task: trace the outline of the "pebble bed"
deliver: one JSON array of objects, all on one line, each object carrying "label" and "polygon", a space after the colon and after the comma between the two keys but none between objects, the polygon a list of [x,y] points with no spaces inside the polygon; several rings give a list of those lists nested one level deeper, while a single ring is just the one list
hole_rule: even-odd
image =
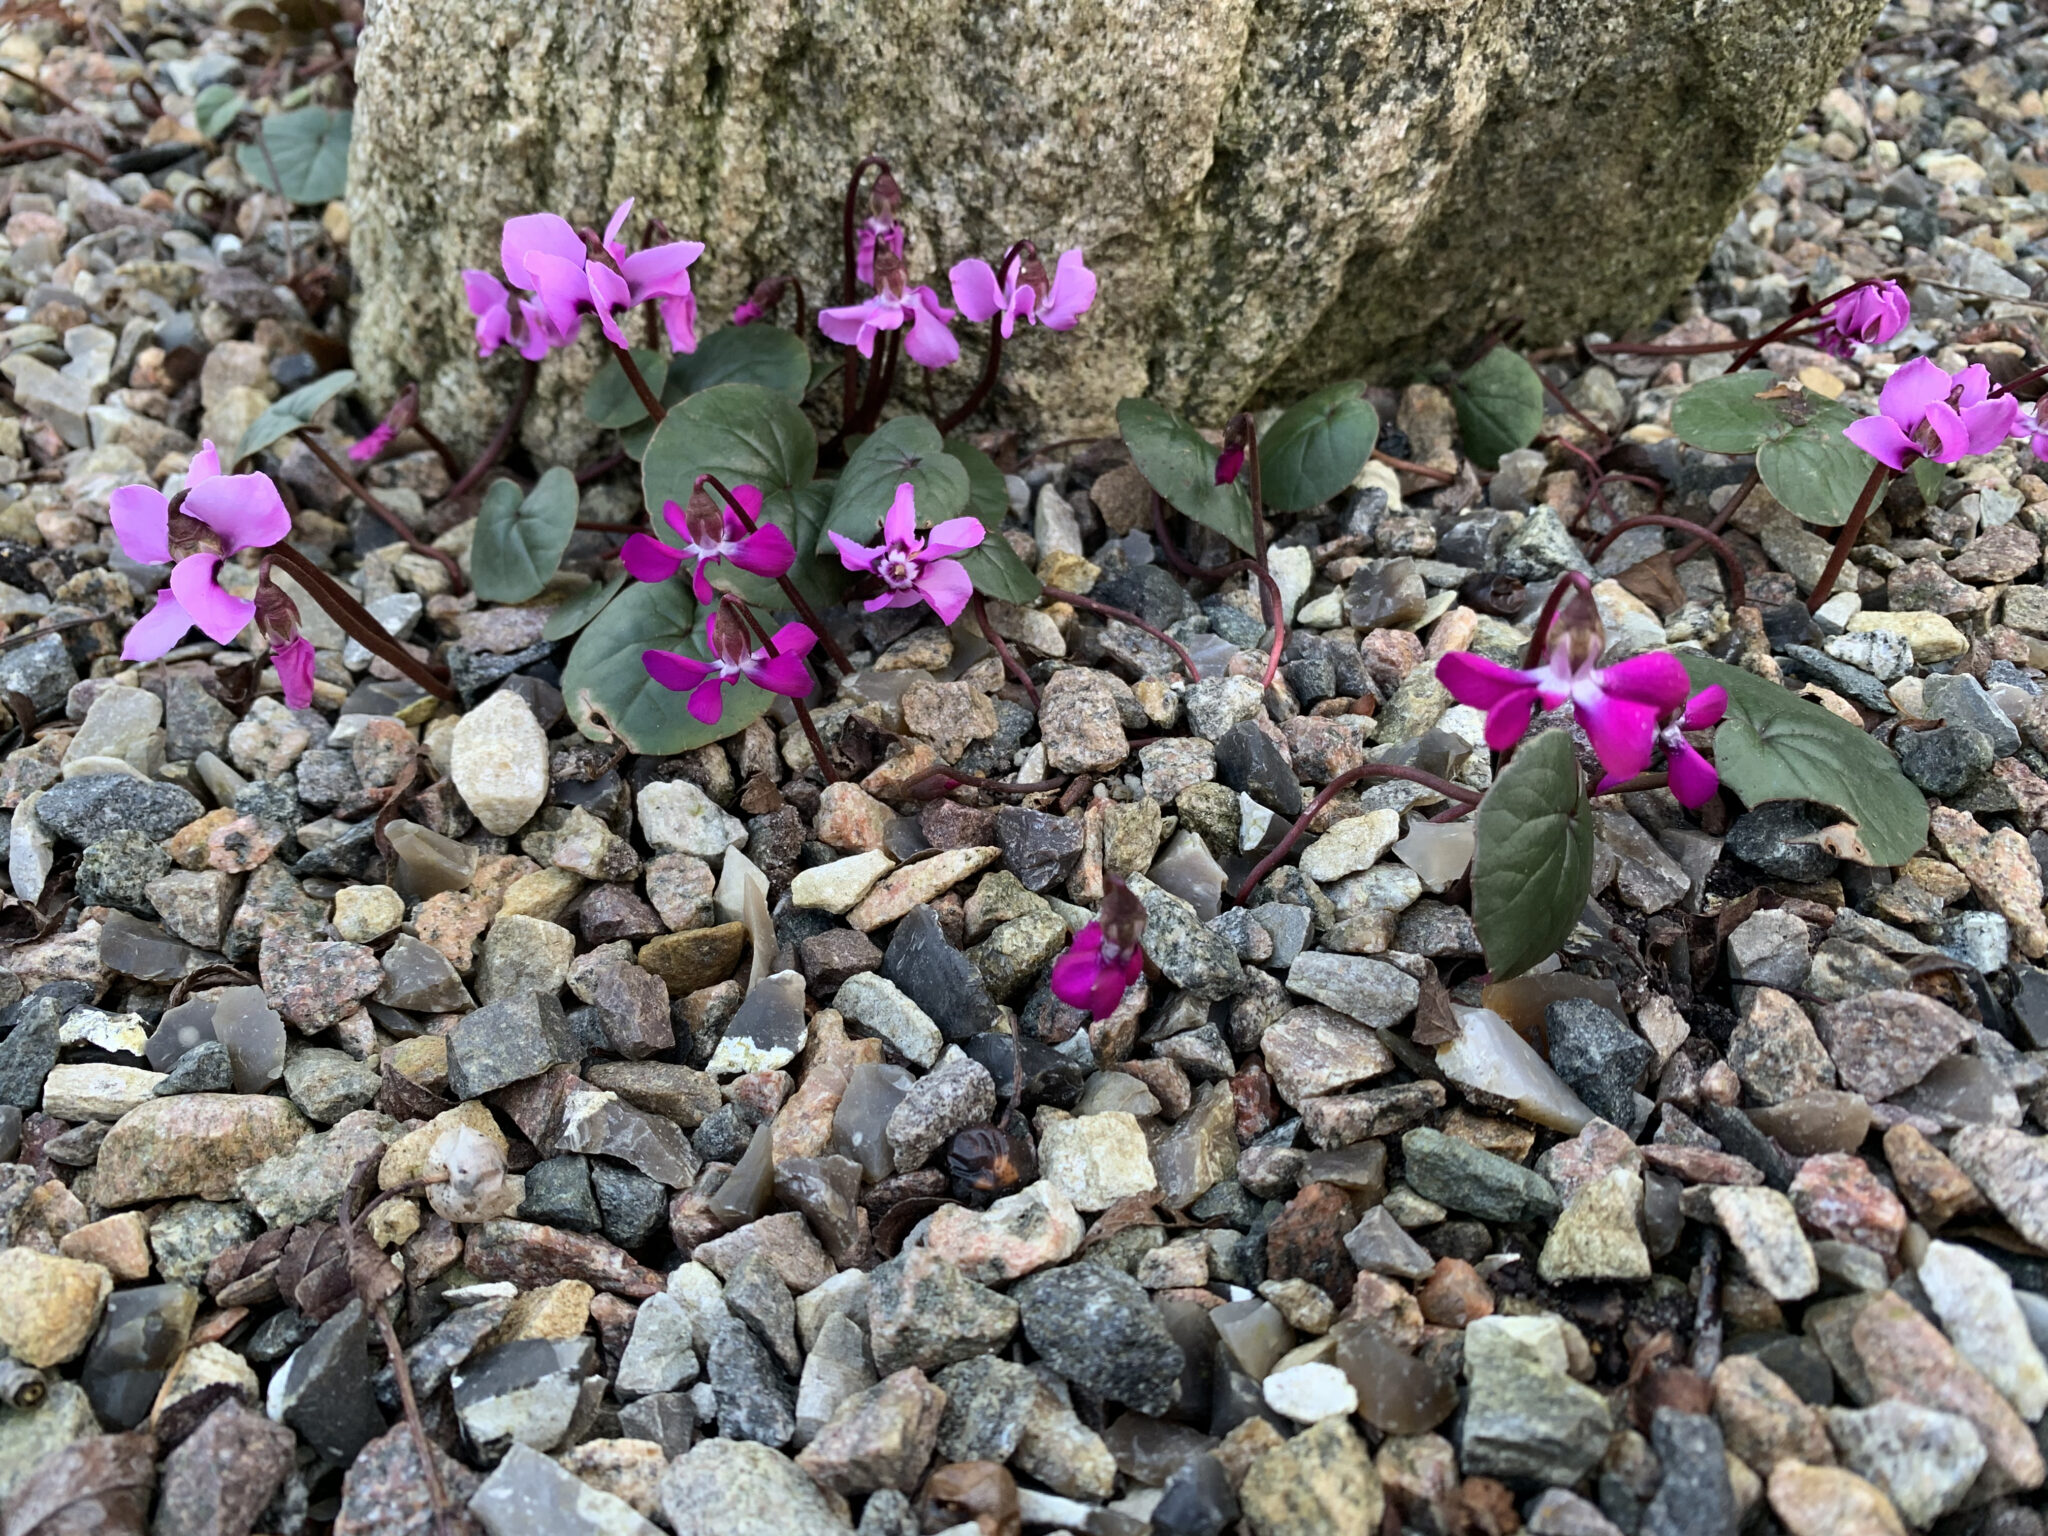
[{"label": "pebble bed", "polygon": [[[1377,391],[1377,461],[1336,502],[1276,520],[1268,563],[1291,627],[1275,682],[1257,589],[1177,577],[1155,544],[1147,492],[1114,441],[1012,463],[1007,538],[1049,584],[1125,609],[1171,635],[1053,603],[989,606],[1036,699],[972,627],[938,628],[924,609],[833,617],[857,667],[814,711],[837,776],[788,720],[670,759],[579,737],[558,688],[550,608],[610,574],[615,538],[572,544],[561,576],[517,608],[455,595],[297,442],[262,460],[296,501],[295,544],[346,582],[392,635],[448,665],[460,698],[440,706],[347,637],[307,599],[320,683],[293,711],[260,644],[187,647],[135,669],[118,659],[150,579],[118,553],[107,497],[181,474],[200,441],[234,442],[278,395],[341,365],[348,224],[340,205],[287,226],[192,126],[204,86],[278,84],[246,37],[121,8],[144,63],[32,18],[0,37],[0,63],[57,86],[70,107],[0,76],[12,136],[85,142],[137,168],[84,175],[77,156],[6,167],[0,368],[0,1510],[7,1536],[2039,1536],[2048,1407],[2048,474],[2019,446],[1966,462],[1931,506],[1899,481],[1872,518],[1834,597],[1806,613],[1829,544],[1759,490],[1725,540],[1744,564],[1746,602],[1711,558],[1654,563],[1679,535],[1624,531],[1595,563],[1585,553],[1614,520],[1653,510],[1641,480],[1591,494],[1578,448],[1662,487],[1662,510],[1700,523],[1727,504],[1748,469],[1680,445],[1670,407],[1728,359],[1595,353],[1585,344],[1535,354],[1561,402],[1536,447],[1483,476],[1461,452],[1450,397],[1429,384]],[[1865,54],[1766,176],[1660,344],[1759,335],[1789,314],[1800,286],[1896,274],[1915,322],[1888,351],[1845,361],[1790,344],[1763,358],[1785,380],[1864,403],[1912,355],[2015,377],[2042,357],[2048,308],[2048,22],[2015,4],[1888,8]],[[1931,838],[1895,869],[1854,863],[1823,833],[1841,819],[1793,802],[1685,812],[1662,790],[1595,799],[1595,903],[1554,964],[1494,987],[1469,916],[1470,831],[1427,819],[1447,803],[1419,783],[1376,780],[1329,799],[1286,859],[1235,895],[1323,785],[1391,761],[1485,790],[1481,716],[1445,694],[1433,662],[1452,649],[1515,661],[1551,582],[1592,576],[1614,656],[1703,645],[1882,741],[1931,803]],[[1108,1019],[1052,997],[1046,970],[1125,878],[1148,912],[1144,974]],[[379,498],[465,560],[475,502],[404,437],[366,473]],[[1058,786],[1028,795],[911,793],[930,768]],[[638,486],[617,475],[587,489],[583,515],[625,521]],[[338,440],[374,422],[342,401],[322,421]]]}]

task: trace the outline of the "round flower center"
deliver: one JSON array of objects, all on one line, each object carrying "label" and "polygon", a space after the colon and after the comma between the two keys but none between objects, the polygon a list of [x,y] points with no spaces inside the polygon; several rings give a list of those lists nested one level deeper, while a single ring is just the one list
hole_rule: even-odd
[{"label": "round flower center", "polygon": [[907,589],[913,585],[918,574],[917,563],[899,546],[892,546],[878,563],[874,569],[887,586],[897,589]]}]

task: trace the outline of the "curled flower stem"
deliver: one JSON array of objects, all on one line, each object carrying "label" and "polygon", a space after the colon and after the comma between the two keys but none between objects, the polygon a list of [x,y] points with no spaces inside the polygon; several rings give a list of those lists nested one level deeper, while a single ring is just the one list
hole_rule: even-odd
[{"label": "curled flower stem", "polygon": [[1419,769],[1389,764],[1368,763],[1340,775],[1323,788],[1273,850],[1249,874],[1234,898],[1237,904],[1244,905],[1260,881],[1280,863],[1316,817],[1337,795],[1357,781],[1368,778],[1395,778],[1417,783],[1444,796],[1461,802],[1467,810],[1477,806],[1483,798],[1479,792]]},{"label": "curled flower stem", "polygon": [[[963,785],[1002,795],[1027,795],[1057,791],[1070,782],[1064,778],[1022,784],[989,778],[941,764],[924,771],[904,785],[904,792],[914,799],[938,799],[955,787]],[[928,786],[940,779],[951,781],[942,787],[928,791]]]},{"label": "curled flower stem", "polygon": [[1809,612],[1816,612],[1828,599],[1839,575],[1861,533],[1869,511],[1889,477],[1889,469],[1880,463],[1873,470],[1848,519],[1844,524],[1828,560],[1806,603]]},{"label": "curled flower stem", "polygon": [[[870,154],[857,162],[850,176],[843,204],[842,236],[843,240],[843,270],[841,304],[851,307],[856,301],[856,252],[855,229],[857,200],[866,172],[874,167],[886,176],[893,175],[892,167],[883,156]],[[841,434],[853,430],[857,396],[858,350],[849,344],[845,350]]]},{"label": "curled flower stem", "polygon": [[[984,369],[973,390],[958,408],[939,423],[941,435],[950,433],[984,402],[997,380],[1005,339],[1002,323],[1007,314],[1001,311],[989,319],[990,336]],[[1028,249],[1035,260],[1037,253],[1035,243],[1026,238],[1016,241],[1002,257],[996,268],[996,285],[1000,292],[1012,266]]]},{"label": "curled flower stem", "polygon": [[1281,607],[1277,584],[1263,564],[1249,560],[1238,560],[1214,568],[1198,566],[1181,553],[1173,543],[1166,527],[1164,499],[1154,492],[1152,498],[1156,541],[1171,566],[1184,575],[1207,581],[1220,581],[1234,574],[1246,573],[1261,583],[1272,602],[1274,636],[1261,686],[1270,688],[1275,677],[1286,636],[1286,624],[1278,619]]},{"label": "curled flower stem", "polygon": [[509,447],[534,390],[539,369],[538,361],[525,360],[523,364],[521,378],[505,417],[496,433],[470,468],[450,488],[443,499],[449,501],[456,500],[473,490]]},{"label": "curled flower stem", "polygon": [[[811,747],[822,776],[827,784],[839,783],[839,777],[826,750],[805,702],[802,698],[791,698],[792,705]],[[771,656],[780,655],[773,640],[749,605],[738,601],[737,606],[748,624]]]},{"label": "curled flower stem", "polygon": [[399,536],[410,550],[440,563],[448,573],[455,593],[460,595],[467,586],[457,559],[450,553],[423,542],[399,516],[383,503],[344,465],[326,450],[312,427],[301,427],[294,434],[341,484]]},{"label": "curled flower stem", "polygon": [[34,136],[0,143],[0,156],[28,150],[46,151],[50,155],[66,153],[77,153],[104,167],[109,164],[109,157],[104,153],[89,146],[56,136]]},{"label": "curled flower stem", "polygon": [[622,370],[647,414],[658,426],[665,421],[667,412],[640,372],[628,349],[615,343],[611,343],[612,350]]},{"label": "curled flower stem", "polygon": [[988,616],[982,594],[976,592],[971,599],[977,621],[983,633],[1002,660],[1006,668],[1020,683],[1030,698],[1035,710],[1040,706],[1040,695],[1029,676],[998,633]]},{"label": "curled flower stem", "polygon": [[627,455],[624,450],[620,449],[586,466],[575,471],[576,483],[580,486],[593,482],[625,462]]},{"label": "curled flower stem", "polygon": [[390,635],[345,588],[288,543],[280,542],[269,551],[278,564],[290,573],[340,626],[369,650],[439,699],[452,702],[455,696],[444,671],[418,659]]},{"label": "curled flower stem", "polygon": [[1722,564],[1728,576],[1730,610],[1746,605],[1746,586],[1741,566],[1732,549],[1716,534],[1697,524],[1672,516],[1657,514],[1646,514],[1618,522],[1598,539],[1587,553],[1588,561],[1596,561],[1623,531],[1642,526],[1656,526],[1669,528],[1694,535],[1694,548],[1704,546],[1712,550]]},{"label": "curled flower stem", "polygon": [[1199,673],[1191,655],[1180,642],[1134,613],[1075,593],[1048,586],[1043,588],[1044,595],[1056,602],[1061,602],[1123,622],[1146,633],[1172,649],[1186,666],[1190,681],[1198,680]]},{"label": "curled flower stem", "polygon": [[[778,579],[778,584],[800,617],[818,637],[829,658],[842,677],[851,676],[856,670],[821,619],[790,578],[786,574]],[[707,474],[701,477],[737,516],[750,534],[758,530],[758,526],[728,488],[715,476]],[[808,558],[799,551],[799,558]]]},{"label": "curled flower stem", "polygon": [[[1760,482],[1760,474],[1753,461],[1750,469],[1734,494],[1706,527],[1709,532],[1718,534],[1732,521],[1733,517]],[[1677,563],[1681,563],[1695,554],[1702,545],[1698,539],[1686,547],[1676,556]]]},{"label": "curled flower stem", "polygon": [[27,85],[36,90],[62,110],[75,113],[80,111],[76,103],[61,92],[29,74],[6,65],[0,65],[0,73]]}]

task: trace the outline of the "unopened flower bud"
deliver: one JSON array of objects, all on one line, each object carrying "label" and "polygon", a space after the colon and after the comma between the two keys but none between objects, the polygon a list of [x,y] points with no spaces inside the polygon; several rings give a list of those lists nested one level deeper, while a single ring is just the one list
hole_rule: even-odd
[{"label": "unopened flower bud", "polygon": [[1545,642],[1545,651],[1554,657],[1563,646],[1568,668],[1574,670],[1598,660],[1605,650],[1606,640],[1603,624],[1590,589],[1582,578],[1574,579],[1569,575],[1561,579],[1570,582],[1571,589],[1554,612]]},{"label": "unopened flower bud", "polygon": [[259,631],[270,645],[275,647],[287,644],[299,635],[300,614],[294,601],[272,578],[270,562],[266,559],[261,566],[253,600],[256,606],[256,621]]},{"label": "unopened flower bud", "polygon": [[736,666],[750,657],[753,650],[752,636],[744,617],[744,605],[737,599],[729,595],[721,599],[711,626],[709,638],[714,657],[721,662]]},{"label": "unopened flower bud", "polygon": [[722,540],[724,529],[723,514],[711,494],[700,486],[692,493],[685,510],[685,522],[691,542],[701,549],[710,549]]},{"label": "unopened flower bud", "polygon": [[869,193],[869,210],[872,217],[880,221],[893,221],[901,205],[902,199],[901,188],[891,173],[885,169],[877,178]]},{"label": "unopened flower bud", "polygon": [[1136,950],[1146,929],[1147,913],[1142,901],[1132,892],[1124,880],[1112,873],[1105,876],[1105,892],[1100,912],[1105,954],[1128,955]]}]

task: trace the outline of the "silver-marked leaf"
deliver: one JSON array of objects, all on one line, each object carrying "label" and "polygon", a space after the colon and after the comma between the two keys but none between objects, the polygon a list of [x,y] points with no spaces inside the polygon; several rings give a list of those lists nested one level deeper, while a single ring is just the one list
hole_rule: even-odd
[{"label": "silver-marked leaf", "polygon": [[1592,815],[1568,731],[1550,730],[1524,742],[1490,787],[1476,815],[1476,849],[1472,877],[1474,924],[1495,982],[1523,973],[1557,950],[1570,934],[1590,893],[1595,840]]},{"label": "silver-marked leaf", "polygon": [[1301,511],[1333,498],[1349,486],[1371,456],[1379,435],[1378,414],[1363,395],[1364,384],[1347,380],[1316,392],[1291,407],[1259,439],[1261,494],[1267,508],[1285,512]]},{"label": "silver-marked leaf", "polygon": [[984,596],[1018,604],[1026,604],[1035,600],[1044,588],[999,532],[989,534],[980,545],[961,556],[961,561],[972,580],[976,591]]},{"label": "silver-marked leaf", "polygon": [[1767,440],[1783,432],[1787,425],[1779,398],[1763,399],[1760,395],[1782,391],[1782,384],[1767,370],[1748,370],[1702,380],[1690,386],[1672,402],[1671,429],[1683,443],[1705,451],[1727,454],[1754,453]]},{"label": "silver-marked leaf", "polygon": [[[616,356],[610,356],[602,365],[586,390],[584,400],[584,413],[596,426],[621,430],[647,420],[647,412]],[[650,393],[661,399],[670,373],[670,356],[666,350],[634,347],[629,352]]]},{"label": "silver-marked leaf", "polygon": [[259,129],[261,144],[238,144],[236,158],[241,171],[255,184],[300,205],[323,203],[343,197],[347,186],[347,165],[352,126],[352,112],[320,106],[310,106],[266,116]]},{"label": "silver-marked leaf", "polygon": [[1833,807],[1855,820],[1862,842],[1875,863],[1895,867],[1924,847],[1930,824],[1925,796],[1903,775],[1893,754],[1863,731],[1783,687],[1697,653],[1677,651],[1696,689],[1718,684],[1729,693],[1728,711],[1714,733],[1715,765],[1722,783],[1749,807],[1776,800],[1813,800]]},{"label": "silver-marked leaf", "polygon": [[593,584],[580,593],[557,606],[543,626],[542,639],[552,642],[562,640],[576,633],[600,614],[623,589],[631,577],[622,571],[607,582]]},{"label": "silver-marked leaf", "polygon": [[1253,516],[1249,498],[1239,482],[1219,486],[1214,479],[1220,452],[1191,425],[1163,407],[1144,399],[1126,398],[1117,407],[1118,426],[1135,466],[1155,491],[1180,513],[1224,535],[1230,542],[1248,553],[1254,549]]},{"label": "silver-marked leaf", "polygon": [[235,460],[240,463],[301,428],[309,426],[320,408],[355,385],[357,374],[345,369],[327,375],[284,396],[270,405],[247,430],[235,450]]},{"label": "silver-marked leaf", "polygon": [[1932,505],[1936,504],[1948,467],[1932,459],[1922,458],[1914,463],[1911,474],[1925,504]]},{"label": "silver-marked leaf", "polygon": [[473,583],[478,597],[492,602],[517,603],[537,595],[554,575],[574,532],[580,493],[572,470],[557,465],[544,472],[534,489],[522,498],[515,481],[496,479],[486,493],[477,519],[471,556]]},{"label": "silver-marked leaf", "polygon": [[798,406],[787,397],[756,384],[728,382],[690,396],[673,409],[651,437],[643,462],[643,495],[656,534],[672,542],[680,541],[660,514],[665,501],[686,505],[700,475],[712,474],[731,489],[747,483],[761,490],[770,517],[792,516],[794,490],[811,482],[817,455],[816,434]]},{"label": "silver-marked leaf", "polygon": [[810,381],[811,362],[805,344],[789,331],[770,325],[728,326],[702,338],[695,352],[674,354],[668,374],[683,395],[694,394],[725,383],[752,383],[786,396],[792,402],[800,401]]},{"label": "silver-marked leaf", "polygon": [[718,720],[707,725],[690,714],[686,696],[666,689],[649,677],[642,658],[649,649],[676,651],[705,659],[702,613],[695,603],[687,577],[660,583],[633,583],[599,615],[579,635],[563,673],[561,687],[570,718],[584,735],[598,741],[622,741],[632,753],[667,757],[735,734],[767,711],[775,696],[742,681],[721,690],[722,711]]},{"label": "silver-marked leaf", "polygon": [[1483,468],[1494,469],[1503,454],[1528,446],[1542,430],[1544,395],[1542,382],[1530,363],[1506,346],[1495,346],[1452,383],[1451,392],[1465,452]]},{"label": "silver-marked leaf", "polygon": [[1839,526],[1847,521],[1872,474],[1880,465],[1845,436],[1842,429],[1858,418],[1844,407],[1829,405],[1816,410],[1806,424],[1765,441],[1756,451],[1756,467],[1762,483],[1778,501],[1802,521],[1824,526]]},{"label": "silver-marked leaf", "polygon": [[[968,510],[971,486],[967,468],[947,451],[937,428],[923,416],[907,415],[887,421],[854,448],[836,484],[827,528],[864,545],[872,545],[901,483],[913,485],[920,529],[961,515]],[[830,556],[834,549],[821,530],[818,553]]]}]

